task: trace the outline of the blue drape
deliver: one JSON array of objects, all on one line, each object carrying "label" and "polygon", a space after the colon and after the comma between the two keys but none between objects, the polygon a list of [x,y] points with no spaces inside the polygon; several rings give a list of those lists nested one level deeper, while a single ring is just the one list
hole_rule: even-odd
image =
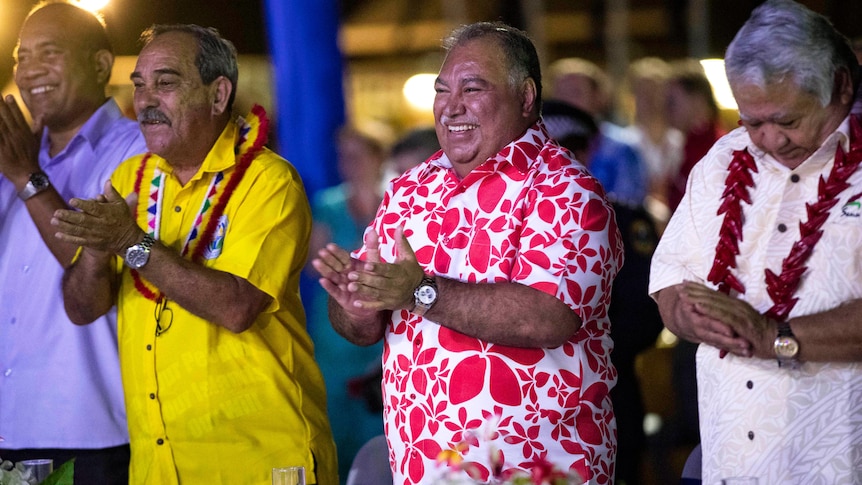
[{"label": "blue drape", "polygon": [[318,190],[338,183],[334,137],[336,131],[344,122],[344,98],[342,88],[342,58],[338,43],[339,18],[337,0],[265,0],[264,13],[267,25],[270,53],[274,69],[274,91],[277,107],[276,129],[278,152],[297,167],[310,197]]},{"label": "blue drape", "polygon": [[[311,200],[318,190],[337,184],[339,180],[336,165],[335,133],[344,122],[344,101],[342,79],[342,58],[338,43],[339,14],[337,0],[265,0],[264,11],[267,26],[270,54],[274,71],[273,83],[277,114],[272,121],[276,124],[277,152],[296,166],[303,180],[308,195]],[[318,289],[318,283],[303,272],[300,287],[304,308],[310,308],[311,297]]]}]

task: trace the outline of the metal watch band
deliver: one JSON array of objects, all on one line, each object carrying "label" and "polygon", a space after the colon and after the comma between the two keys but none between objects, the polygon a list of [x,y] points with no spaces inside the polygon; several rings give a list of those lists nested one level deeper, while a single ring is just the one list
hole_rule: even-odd
[{"label": "metal watch band", "polygon": [[146,251],[150,251],[155,243],[155,238],[149,234],[145,234],[140,244]]}]

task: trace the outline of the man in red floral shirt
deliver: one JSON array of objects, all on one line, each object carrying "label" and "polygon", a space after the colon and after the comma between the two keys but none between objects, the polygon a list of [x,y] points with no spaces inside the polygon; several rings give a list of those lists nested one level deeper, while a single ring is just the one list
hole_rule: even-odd
[{"label": "man in red floral shirt", "polygon": [[622,245],[612,210],[598,182],[548,135],[541,121],[541,74],[535,48],[523,32],[499,23],[477,23],[457,29],[446,41],[447,56],[436,81],[435,121],[442,151],[392,182],[360,248],[353,255],[330,243],[313,263],[322,276],[320,283],[329,292],[331,324],[348,340],[364,346],[385,339],[383,362],[384,418],[395,484],[430,483],[444,472],[435,461],[446,450],[457,450],[482,480],[548,463],[581,476],[588,484],[612,483],[616,442],[614,420],[608,392],[617,377],[609,359],[611,344],[607,312],[612,282],[622,262]]}]

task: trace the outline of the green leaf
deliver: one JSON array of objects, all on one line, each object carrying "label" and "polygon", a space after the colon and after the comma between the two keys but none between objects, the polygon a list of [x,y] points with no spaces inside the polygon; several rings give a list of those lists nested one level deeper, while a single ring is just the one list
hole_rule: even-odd
[{"label": "green leaf", "polygon": [[72,458],[50,474],[40,485],[73,485],[74,469],[74,464],[75,458]]}]

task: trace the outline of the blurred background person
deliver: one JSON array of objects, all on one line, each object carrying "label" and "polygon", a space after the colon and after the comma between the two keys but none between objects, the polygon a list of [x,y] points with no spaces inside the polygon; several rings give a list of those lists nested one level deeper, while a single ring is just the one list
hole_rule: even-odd
[{"label": "blurred background person", "polygon": [[[323,375],[327,393],[328,413],[338,454],[340,482],[345,483],[353,459],[360,447],[372,437],[383,434],[382,403],[376,402],[380,393],[379,379],[373,384],[381,366],[382,343],[366,347],[354,345],[336,333],[329,322],[327,308],[328,294],[316,285],[312,290],[311,307],[309,313],[309,332],[315,345],[315,356]],[[349,247],[361,245],[363,232],[373,218],[382,199],[382,185],[383,167],[387,153],[388,128],[376,124],[361,128],[346,125],[337,134],[338,171],[343,183],[317,192],[312,201],[313,230],[309,257],[314,258],[321,247],[330,241]],[[306,265],[307,272],[315,272],[311,265]]]},{"label": "blurred background person", "polygon": [[[635,206],[613,202],[617,222],[624,244],[624,264],[613,283],[609,314],[612,338],[614,343],[611,359],[618,372],[617,382],[610,392],[617,421],[618,443],[616,462],[616,483],[632,485],[641,482],[641,464],[645,450],[646,441],[643,424],[645,412],[641,389],[635,369],[636,356],[654,344],[663,327],[657,306],[647,293],[650,261],[658,240],[655,224],[643,205]],[[597,123],[587,112],[562,102],[550,100],[543,103],[542,117],[550,135],[572,152],[579,161],[589,159],[599,133]]]},{"label": "blurred background person", "polygon": [[856,37],[851,42],[851,46],[856,56],[858,62],[862,65],[862,37]]},{"label": "blurred background person", "polygon": [[595,119],[599,126],[600,133],[589,160],[585,162],[591,172],[602,184],[609,198],[621,203],[637,206],[642,204],[647,192],[647,171],[637,151],[630,141],[621,127],[609,121],[612,91],[611,81],[601,68],[588,60],[577,58],[563,58],[552,63],[549,70],[550,99],[562,101],[587,112]]},{"label": "blurred background person", "polygon": [[668,193],[668,202],[671,212],[677,207],[685,191],[687,179],[692,168],[707,152],[718,139],[727,132],[720,124],[719,109],[710,83],[700,63],[695,59],[685,59],[671,62],[672,73],[668,83],[667,112],[670,125],[684,134],[683,154],[681,164],[670,185]]},{"label": "blurred background person", "polygon": [[[683,156],[681,164],[671,182],[668,192],[668,202],[671,212],[675,210],[685,192],[688,176],[694,166],[725,132],[720,122],[719,111],[711,86],[700,63],[694,59],[684,59],[671,62],[672,71],[668,84],[667,110],[670,124],[684,134]],[[672,350],[671,372],[674,391],[674,415],[656,438],[658,447],[664,449],[682,446],[693,447],[700,443],[698,412],[695,356],[698,345],[683,339],[678,339]],[[663,455],[659,452],[656,456],[660,459]]]},{"label": "blurred background person", "polygon": [[[685,191],[688,175],[696,163],[705,155],[715,142],[725,131],[721,124],[719,108],[711,86],[701,64],[695,59],[682,59],[671,62],[666,90],[666,112],[669,125],[682,134],[683,140],[680,159],[675,170],[668,175],[666,191],[667,216],[671,215],[678,205]],[[700,441],[699,430],[695,357],[697,345],[685,340],[671,337],[670,366],[672,393],[668,398],[673,401],[671,414],[655,435],[650,436],[650,456],[654,467],[663,480],[675,478],[665,474],[670,468],[669,460],[673,449],[693,449]],[[663,219],[659,228],[661,232],[668,219]]]},{"label": "blurred background person", "polygon": [[440,149],[440,147],[434,126],[414,128],[403,135],[392,145],[385,167],[384,185],[388,185],[389,181],[429,158]]},{"label": "blurred background person", "polygon": [[628,69],[626,81],[626,92],[631,118],[631,124],[625,130],[636,148],[647,171],[647,196],[645,204],[647,209],[656,220],[660,230],[671,216],[668,204],[668,192],[670,183],[680,168],[684,138],[681,132],[670,125],[667,112],[667,86],[671,71],[670,65],[659,57],[645,57],[632,62]]}]

